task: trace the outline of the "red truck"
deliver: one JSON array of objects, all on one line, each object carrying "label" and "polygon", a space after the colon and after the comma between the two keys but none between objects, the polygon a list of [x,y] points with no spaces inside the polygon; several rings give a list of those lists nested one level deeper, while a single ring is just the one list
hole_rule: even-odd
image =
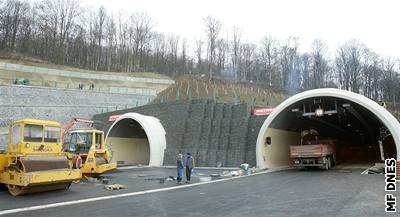
[{"label": "red truck", "polygon": [[311,129],[302,131],[301,136],[301,145],[290,145],[290,157],[295,167],[319,167],[328,170],[333,167],[336,163],[336,159],[335,146],[333,140],[318,140],[318,131]]}]

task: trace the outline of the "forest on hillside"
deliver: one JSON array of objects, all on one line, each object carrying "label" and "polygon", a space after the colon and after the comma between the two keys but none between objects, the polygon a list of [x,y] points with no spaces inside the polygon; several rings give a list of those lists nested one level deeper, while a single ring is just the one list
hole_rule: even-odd
[{"label": "forest on hillside", "polygon": [[373,51],[357,39],[351,39],[342,43],[339,47],[333,48],[334,54],[329,56],[327,45],[320,39],[315,39],[308,52],[299,52],[299,38],[276,39],[268,34],[257,42],[251,42],[244,40],[246,33],[238,27],[228,27],[232,30],[227,34],[221,32],[223,21],[207,16],[203,20],[204,25],[199,27],[205,33],[196,39],[189,39],[174,35],[155,31],[155,22],[151,15],[142,12],[122,13],[113,13],[105,8],[83,8],[79,0],[40,0],[36,1],[14,0],[0,0],[0,53],[17,53],[42,59],[48,62],[94,70],[125,72],[152,71],[171,76],[187,74],[208,76],[233,82],[252,83],[267,88],[286,90],[290,94],[309,89],[325,87],[336,87],[359,93],[377,101],[382,100],[396,103],[400,96],[399,60],[392,57],[384,57]]}]

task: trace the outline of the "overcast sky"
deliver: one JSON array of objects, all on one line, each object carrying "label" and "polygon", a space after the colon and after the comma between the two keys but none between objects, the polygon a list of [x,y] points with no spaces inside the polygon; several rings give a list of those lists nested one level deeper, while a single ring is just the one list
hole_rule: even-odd
[{"label": "overcast sky", "polygon": [[320,38],[328,44],[331,53],[341,44],[347,40],[354,38],[359,39],[370,48],[381,55],[388,56],[400,57],[400,0],[390,0],[113,0],[81,0],[82,4],[87,7],[104,5],[108,11],[116,12],[123,9],[126,13],[137,12],[146,12],[154,19],[156,24],[154,30],[166,33],[173,33],[186,38],[191,42],[200,37],[205,38],[203,18],[210,15],[221,20],[223,27],[221,34],[224,38],[230,35],[233,25],[241,28],[243,32],[243,39],[249,42],[258,43],[267,34],[283,40],[290,36],[297,36],[300,40],[300,49],[307,52],[313,39]]}]

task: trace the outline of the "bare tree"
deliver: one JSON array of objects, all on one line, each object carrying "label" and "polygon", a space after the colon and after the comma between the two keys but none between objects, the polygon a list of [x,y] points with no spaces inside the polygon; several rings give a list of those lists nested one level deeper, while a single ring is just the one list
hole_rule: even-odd
[{"label": "bare tree", "polygon": [[249,81],[254,82],[252,79],[256,78],[258,76],[253,76],[252,74],[254,71],[256,56],[256,46],[255,44],[245,43],[246,44],[242,44],[242,49],[241,47],[243,57],[243,61],[241,65],[241,76],[240,76],[242,81]]},{"label": "bare tree", "polygon": [[263,75],[262,75],[268,86],[272,86],[274,76],[276,70],[275,63],[277,55],[276,42],[277,41],[270,36],[265,36],[261,43],[260,52],[260,56],[262,61],[263,67],[262,66],[263,71]]},{"label": "bare tree", "polygon": [[135,60],[133,65],[134,71],[138,71],[142,66],[146,46],[147,46],[150,40],[151,32],[152,27],[153,29],[153,22],[151,18],[148,14],[144,13],[133,13],[130,18],[131,22],[131,26],[133,33],[133,38],[134,42],[133,47],[134,56]]},{"label": "bare tree", "polygon": [[286,89],[292,91],[294,91],[292,86],[289,85],[291,85],[293,80],[298,78],[298,77],[296,73],[298,72],[294,70],[295,64],[294,66],[298,53],[297,54],[298,44],[298,38],[293,37],[289,37],[284,45],[281,46],[280,51],[281,73],[282,73],[281,78],[281,86]]},{"label": "bare tree", "polygon": [[311,51],[312,63],[312,88],[319,88],[324,87],[326,83],[326,79],[329,69],[327,60],[325,56],[327,51],[327,46],[322,40],[318,39],[317,39],[312,42],[311,49],[313,50]]},{"label": "bare tree", "polygon": [[217,67],[217,71],[220,73],[222,69],[223,70],[225,69],[225,65],[227,56],[228,44],[223,39],[219,39],[220,40],[217,40],[216,48],[217,47],[216,51]]},{"label": "bare tree", "polygon": [[107,38],[107,50],[106,63],[107,71],[111,71],[112,65],[113,64],[116,51],[117,37],[116,38],[117,30],[116,24],[113,17],[109,17],[107,20],[106,26]]},{"label": "bare tree", "polygon": [[177,67],[178,61],[178,52],[179,40],[179,36],[173,35],[169,35],[168,38],[168,53],[170,65],[169,64],[170,72],[171,70],[173,76],[177,75],[178,71],[176,65]]},{"label": "bare tree", "polygon": [[100,65],[100,62],[102,58],[102,46],[103,48],[102,42],[104,34],[104,24],[107,18],[106,16],[106,12],[104,6],[101,6],[98,11],[96,19],[97,20],[94,27],[95,27],[95,36],[97,43],[97,60],[95,69],[98,70]]},{"label": "bare tree", "polygon": [[21,28],[21,24],[24,18],[24,16],[28,11],[29,7],[27,3],[17,0],[8,0],[3,3],[3,7],[0,11],[1,20],[0,21],[0,29],[1,35],[0,48],[10,51],[15,51],[16,46],[17,34]]},{"label": "bare tree", "polygon": [[57,58],[57,62],[63,62],[63,58],[66,54],[66,44],[67,38],[73,25],[76,18],[80,13],[80,8],[79,4],[77,0],[44,0],[37,4],[38,15],[39,17],[39,23],[40,27],[44,32],[49,31],[44,37],[50,37],[49,43],[47,47],[47,58],[54,56],[58,57]]},{"label": "bare tree", "polygon": [[301,88],[305,90],[310,89],[311,89],[311,83],[310,79],[311,69],[311,58],[310,54],[306,53],[302,55],[301,56],[301,69],[302,75],[301,84]]},{"label": "bare tree", "polygon": [[382,99],[384,100],[391,101],[394,105],[397,101],[396,99],[397,97],[396,96],[398,93],[399,88],[398,83],[398,76],[399,76],[397,72],[395,72],[395,62],[390,58],[385,58],[383,62],[383,75],[382,84],[383,94]]},{"label": "bare tree", "polygon": [[353,91],[354,92],[359,93],[360,83],[360,79],[362,67],[362,50],[366,47],[357,40],[350,40],[339,48],[336,59],[336,69],[338,73],[339,77],[339,82],[342,88]]},{"label": "bare tree", "polygon": [[195,50],[197,61],[197,71],[198,73],[202,73],[202,63],[203,65],[202,59],[203,49],[202,51],[203,47],[203,43],[205,43],[201,40],[199,39],[197,40],[196,41],[196,50]]},{"label": "bare tree", "polygon": [[187,41],[188,40],[184,39],[182,41],[181,58],[180,56],[181,62],[181,68],[180,70],[182,74],[186,74],[187,70],[186,66],[187,58]]},{"label": "bare tree", "polygon": [[216,44],[222,25],[220,21],[212,17],[209,16],[204,19],[204,21],[206,28],[206,32],[208,40],[208,55],[207,53],[208,61],[208,65],[209,75],[212,80],[213,74],[213,67],[215,59],[216,48]]},{"label": "bare tree", "polygon": [[235,81],[237,84],[238,80],[239,69],[238,65],[240,53],[241,43],[241,39],[242,31],[237,27],[233,27],[233,36],[231,44],[231,57],[232,67],[234,71],[235,77]]}]

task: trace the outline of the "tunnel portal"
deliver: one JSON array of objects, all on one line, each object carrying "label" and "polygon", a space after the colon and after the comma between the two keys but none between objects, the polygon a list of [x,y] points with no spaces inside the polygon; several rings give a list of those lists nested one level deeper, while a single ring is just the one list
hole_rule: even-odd
[{"label": "tunnel portal", "polygon": [[301,131],[313,129],[319,132],[319,140],[324,141],[333,141],[336,147],[336,161],[338,165],[357,165],[361,166],[372,165],[385,159],[390,158],[398,158],[399,134],[400,124],[388,111],[378,104],[367,98],[361,95],[346,91],[335,89],[316,89],[298,94],[286,100],[274,110],[264,123],[260,131],[257,141],[257,163],[259,168],[271,168],[291,165],[291,161],[289,157],[289,145],[301,145]]},{"label": "tunnel portal", "polygon": [[119,166],[124,165],[138,165],[159,166],[163,166],[164,153],[166,146],[165,130],[159,120],[151,116],[147,116],[136,113],[126,113],[118,118],[111,126],[106,137],[106,146],[110,149],[112,161],[117,163]]}]

